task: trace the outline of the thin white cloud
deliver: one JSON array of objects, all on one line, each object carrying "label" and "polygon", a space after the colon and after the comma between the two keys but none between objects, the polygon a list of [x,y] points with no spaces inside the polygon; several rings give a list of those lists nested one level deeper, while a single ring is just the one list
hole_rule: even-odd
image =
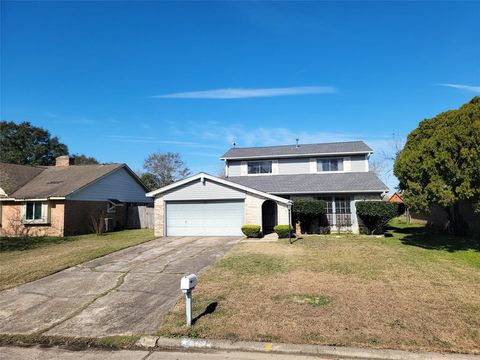
[{"label": "thin white cloud", "polygon": [[267,97],[290,96],[296,95],[319,94],[338,93],[337,89],[329,86],[305,86],[301,87],[266,88],[230,88],[200,91],[175,93],[152,96],[154,98],[164,98],[187,99],[233,99],[248,98]]},{"label": "thin white cloud", "polygon": [[441,83],[440,83],[436,85],[441,86],[453,88],[467,91],[476,93],[480,93],[480,86],[475,86],[459,84]]},{"label": "thin white cloud", "polygon": [[177,146],[181,147],[202,148],[220,148],[220,146],[217,146],[195,142],[188,141],[172,140],[164,140],[158,139],[154,137],[144,136],[139,136],[117,135],[106,135],[102,137],[111,141],[129,143],[151,144],[168,145]]}]

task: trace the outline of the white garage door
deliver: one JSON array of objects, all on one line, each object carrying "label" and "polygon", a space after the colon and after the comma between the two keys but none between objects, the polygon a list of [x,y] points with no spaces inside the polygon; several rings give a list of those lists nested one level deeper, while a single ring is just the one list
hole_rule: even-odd
[{"label": "white garage door", "polygon": [[244,200],[239,200],[223,201],[198,201],[166,202],[166,227],[167,236],[242,236],[241,227],[244,223]]}]

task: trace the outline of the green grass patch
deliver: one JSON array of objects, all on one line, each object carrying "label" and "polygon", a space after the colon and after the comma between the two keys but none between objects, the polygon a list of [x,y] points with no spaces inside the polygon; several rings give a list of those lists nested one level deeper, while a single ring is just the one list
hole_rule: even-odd
[{"label": "green grass patch", "polygon": [[238,275],[270,275],[285,271],[288,265],[286,259],[280,256],[276,256],[254,253],[249,253],[247,254],[237,255],[226,257],[217,262],[216,266],[223,269],[228,270]]},{"label": "green grass patch", "polygon": [[301,305],[306,305],[316,307],[320,307],[328,305],[331,301],[329,297],[322,295],[318,296],[309,294],[293,294],[295,295],[280,296],[278,295],[273,297],[274,302],[280,302],[291,303]]}]

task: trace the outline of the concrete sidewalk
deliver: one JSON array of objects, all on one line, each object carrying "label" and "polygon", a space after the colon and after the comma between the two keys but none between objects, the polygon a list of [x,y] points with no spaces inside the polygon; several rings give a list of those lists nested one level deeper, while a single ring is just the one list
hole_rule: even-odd
[{"label": "concrete sidewalk", "polygon": [[[56,347],[22,347],[9,346],[5,347],[0,347],[1,360],[48,360],[52,359],[65,360],[179,360],[189,360],[193,358],[200,360],[300,360],[316,359],[320,360],[335,359],[339,360],[358,359],[369,359],[386,360],[390,359],[389,357],[381,358],[376,356],[372,357],[356,357],[352,352],[349,356],[327,355],[317,355],[282,353],[271,352],[271,353],[249,351],[205,349],[192,351],[192,349],[186,350],[161,350],[157,349],[151,350],[107,350],[89,349],[78,351],[69,350]],[[432,357],[427,353],[418,353],[416,359],[428,360],[439,359],[438,357]],[[450,354],[446,354],[440,359],[460,359]],[[470,359],[479,359],[479,357],[467,357]],[[409,359],[409,357],[400,357],[399,359]],[[369,350],[365,350],[365,356]]]},{"label": "concrete sidewalk", "polygon": [[269,353],[312,356],[318,358],[353,359],[399,360],[444,360],[448,359],[457,360],[479,360],[480,356],[475,355],[444,353],[422,352],[411,352],[399,350],[358,348],[300,344],[271,343],[240,341],[214,340],[200,339],[191,339],[187,338],[181,339],[154,337],[146,337],[139,340],[137,344],[142,344],[147,347],[162,349],[169,349],[173,351],[181,349],[192,350],[204,349],[209,351],[213,350],[222,351],[247,351],[261,353]]}]

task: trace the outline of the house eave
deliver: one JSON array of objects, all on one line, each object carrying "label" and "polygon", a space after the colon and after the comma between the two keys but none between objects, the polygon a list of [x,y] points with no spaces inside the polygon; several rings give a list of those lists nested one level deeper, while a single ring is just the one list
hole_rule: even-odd
[{"label": "house eave", "polygon": [[270,192],[271,194],[286,195],[296,195],[315,194],[319,194],[332,193],[330,194],[345,193],[357,194],[366,193],[382,193],[386,191],[388,191],[388,189],[384,189],[380,190],[349,190],[327,191],[310,191],[280,192]]},{"label": "house eave", "polygon": [[24,198],[0,197],[0,202],[3,201],[12,201],[16,202],[33,201],[40,201],[59,200],[65,200],[65,197],[53,196],[51,197],[30,197]]}]

